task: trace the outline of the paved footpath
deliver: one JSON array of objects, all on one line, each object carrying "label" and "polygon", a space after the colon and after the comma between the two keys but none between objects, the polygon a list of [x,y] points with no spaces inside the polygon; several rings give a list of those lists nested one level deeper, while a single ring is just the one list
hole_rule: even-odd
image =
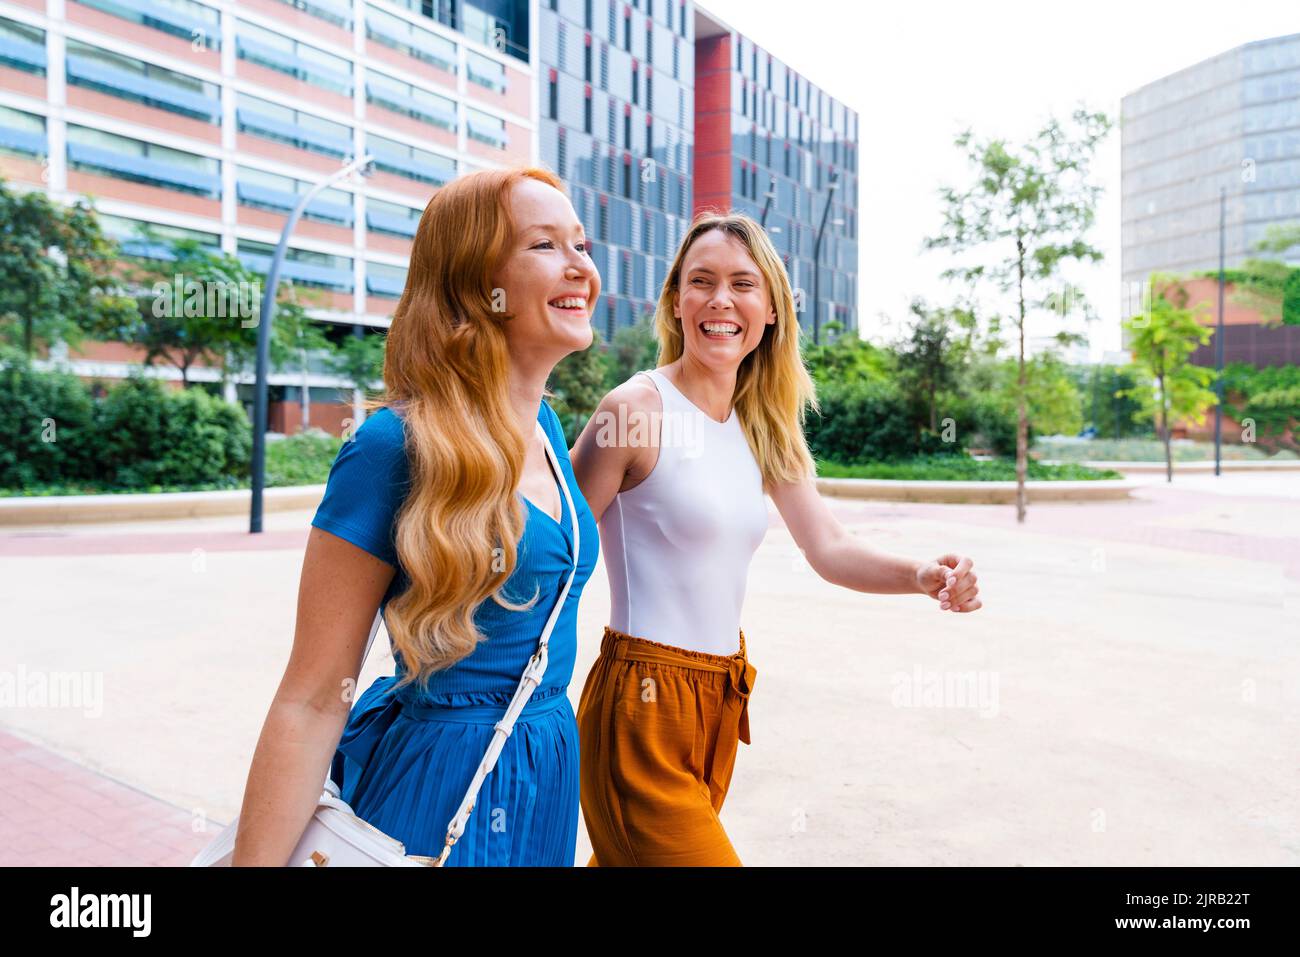
[{"label": "paved footpath", "polygon": [[[1011,507],[827,500],[840,521],[870,547],[917,558],[959,551],[975,558],[986,608],[972,615],[951,615],[921,597],[863,595],[830,585],[809,570],[776,512],[751,568],[743,625],[758,674],[750,711],[753,744],[741,749],[722,820],[746,864],[1300,865],[1300,476],[1242,474],[1145,480],[1128,502],[1032,504],[1022,525]],[[311,513],[268,513],[266,533],[250,537],[243,518],[0,530],[0,570],[6,619],[0,674],[77,674],[95,694],[80,702],[0,705],[0,866],[46,864],[182,865],[239,812],[248,763],[291,646],[297,583]],[[569,692],[575,706],[608,616],[608,586],[599,563],[579,606],[579,653]],[[958,700],[934,678],[977,677],[979,700]],[[362,671],[360,688],[393,666],[381,640]],[[590,850],[581,827],[576,861],[585,863]]]}]

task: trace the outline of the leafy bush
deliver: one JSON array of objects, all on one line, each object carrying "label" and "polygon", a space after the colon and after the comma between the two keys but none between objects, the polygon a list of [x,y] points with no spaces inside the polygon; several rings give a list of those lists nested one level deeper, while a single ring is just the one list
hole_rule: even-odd
[{"label": "leafy bush", "polygon": [[82,382],[71,373],[35,371],[21,353],[6,351],[0,358],[0,405],[6,412],[0,420],[0,486],[15,487],[58,480],[87,478],[91,475],[95,461],[92,445],[96,432],[93,401]]},{"label": "leafy bush", "polygon": [[912,456],[917,450],[918,438],[909,424],[910,418],[903,399],[888,386],[832,383],[820,389],[818,398],[822,415],[810,412],[805,423],[806,435],[814,457],[850,464],[892,460]]},{"label": "leafy bush", "polygon": [[268,443],[266,449],[266,487],[324,484],[341,445],[343,439],[322,432],[310,431],[301,433]]},{"label": "leafy bush", "polygon": [[86,386],[70,373],[34,371],[24,359],[7,355],[0,362],[0,399],[11,413],[0,428],[0,488],[21,489],[36,486],[94,487],[109,490],[149,490],[157,488],[235,487],[248,471],[252,442],[251,426],[242,408],[197,389],[171,391],[159,381],[138,376],[115,384],[101,401],[92,399]]}]

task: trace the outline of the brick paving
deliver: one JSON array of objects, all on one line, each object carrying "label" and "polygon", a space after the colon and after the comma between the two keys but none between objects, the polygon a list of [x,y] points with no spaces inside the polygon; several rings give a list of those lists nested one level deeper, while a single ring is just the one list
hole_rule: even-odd
[{"label": "brick paving", "polygon": [[191,813],[150,796],[15,735],[0,730],[0,867],[25,866],[185,866],[211,838],[213,832],[194,834]]}]

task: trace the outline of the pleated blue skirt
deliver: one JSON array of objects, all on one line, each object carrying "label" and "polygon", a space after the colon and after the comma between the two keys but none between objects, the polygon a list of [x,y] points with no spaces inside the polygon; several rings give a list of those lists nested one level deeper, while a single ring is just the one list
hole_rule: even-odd
[{"label": "pleated blue skirt", "polygon": [[[355,702],[330,770],[343,798],[358,816],[404,844],[407,854],[435,856],[441,853],[450,819],[455,815],[505,709],[505,703],[444,706],[393,695],[396,675],[378,678]],[[577,722],[565,688],[557,688],[533,697],[524,709],[475,802],[463,835],[452,847],[444,866],[574,866],[580,791]]]}]

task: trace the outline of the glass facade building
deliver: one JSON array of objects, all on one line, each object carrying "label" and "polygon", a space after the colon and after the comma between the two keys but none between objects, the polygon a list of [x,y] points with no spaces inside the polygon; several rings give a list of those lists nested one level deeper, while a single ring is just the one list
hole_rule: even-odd
[{"label": "glass facade building", "polygon": [[[403,289],[412,236],[432,192],[459,174],[481,168],[540,162],[562,176],[592,244],[603,293],[592,320],[606,339],[653,311],[676,246],[698,210],[735,207],[760,219],[770,186],[773,198],[765,221],[804,306],[802,320],[810,329],[814,246],[834,170],[838,178],[821,248],[821,318],[856,331],[857,115],[689,0],[59,0],[0,0],[0,173],[12,188],[43,190],[62,203],[92,198],[108,233],[134,255],[165,260],[170,239],[190,238],[265,271],[287,216],[302,195],[363,151],[376,157],[370,176],[336,183],[313,199],[292,234],[281,278],[307,294],[308,311],[332,340],[384,330]],[[69,356],[82,377],[121,378],[142,358],[122,343],[89,343]],[[304,384],[321,392],[344,385],[313,360],[306,371],[272,371],[273,394],[286,396]],[[193,367],[191,382],[220,382],[220,368]]]},{"label": "glass facade building", "polygon": [[[0,0],[0,172],[12,188],[42,189],[63,203],[92,196],[107,230],[133,254],[165,259],[168,239],[187,237],[236,256],[255,271],[264,271],[288,214],[300,196],[363,150],[376,156],[373,174],[326,189],[309,206],[293,233],[281,277],[308,293],[309,311],[331,339],[385,329],[403,287],[414,227],[435,189],[463,171],[535,161],[534,58],[527,0],[213,0]],[[71,356],[77,374],[119,379],[137,357],[121,343],[93,343]],[[312,360],[305,380],[320,397],[341,383]],[[273,394],[287,396],[304,382],[303,372],[272,373]],[[220,370],[203,367],[190,376],[197,382],[218,382]],[[148,244],[137,237],[144,223],[165,240]]]},{"label": "glass facade building", "polygon": [[[1270,225],[1300,221],[1300,34],[1246,44],[1149,84],[1123,98],[1121,110],[1122,190],[1122,274],[1126,284],[1142,284],[1152,271],[1182,272],[1217,268],[1219,251],[1220,188],[1226,188],[1226,260],[1229,268],[1250,256]],[[1300,263],[1299,247],[1289,253],[1290,262]]]},{"label": "glass facade building", "polygon": [[594,321],[606,337],[652,313],[676,247],[696,212],[735,209],[761,220],[769,190],[773,197],[765,222],[803,305],[801,321],[812,332],[813,263],[816,241],[833,174],[838,179],[822,240],[819,291],[823,331],[831,320],[857,335],[857,114],[699,6],[684,0],[543,0],[540,13],[539,144],[541,161],[564,179],[590,238],[602,280],[602,301]]},{"label": "glass facade building", "polygon": [[593,247],[592,254],[602,280],[602,292],[593,321],[607,341],[619,330],[653,313],[673,253],[691,219],[694,81],[694,21],[691,5],[680,0],[544,0],[539,14],[540,160],[563,179]]},{"label": "glass facade building", "polygon": [[[697,10],[695,208],[736,209],[764,221],[793,285],[804,331],[814,333],[814,309],[819,317],[819,341],[825,341],[833,322],[847,334],[858,335],[857,276],[858,115],[775,57],[701,9]],[[820,263],[820,275],[814,280],[814,265]]]}]

